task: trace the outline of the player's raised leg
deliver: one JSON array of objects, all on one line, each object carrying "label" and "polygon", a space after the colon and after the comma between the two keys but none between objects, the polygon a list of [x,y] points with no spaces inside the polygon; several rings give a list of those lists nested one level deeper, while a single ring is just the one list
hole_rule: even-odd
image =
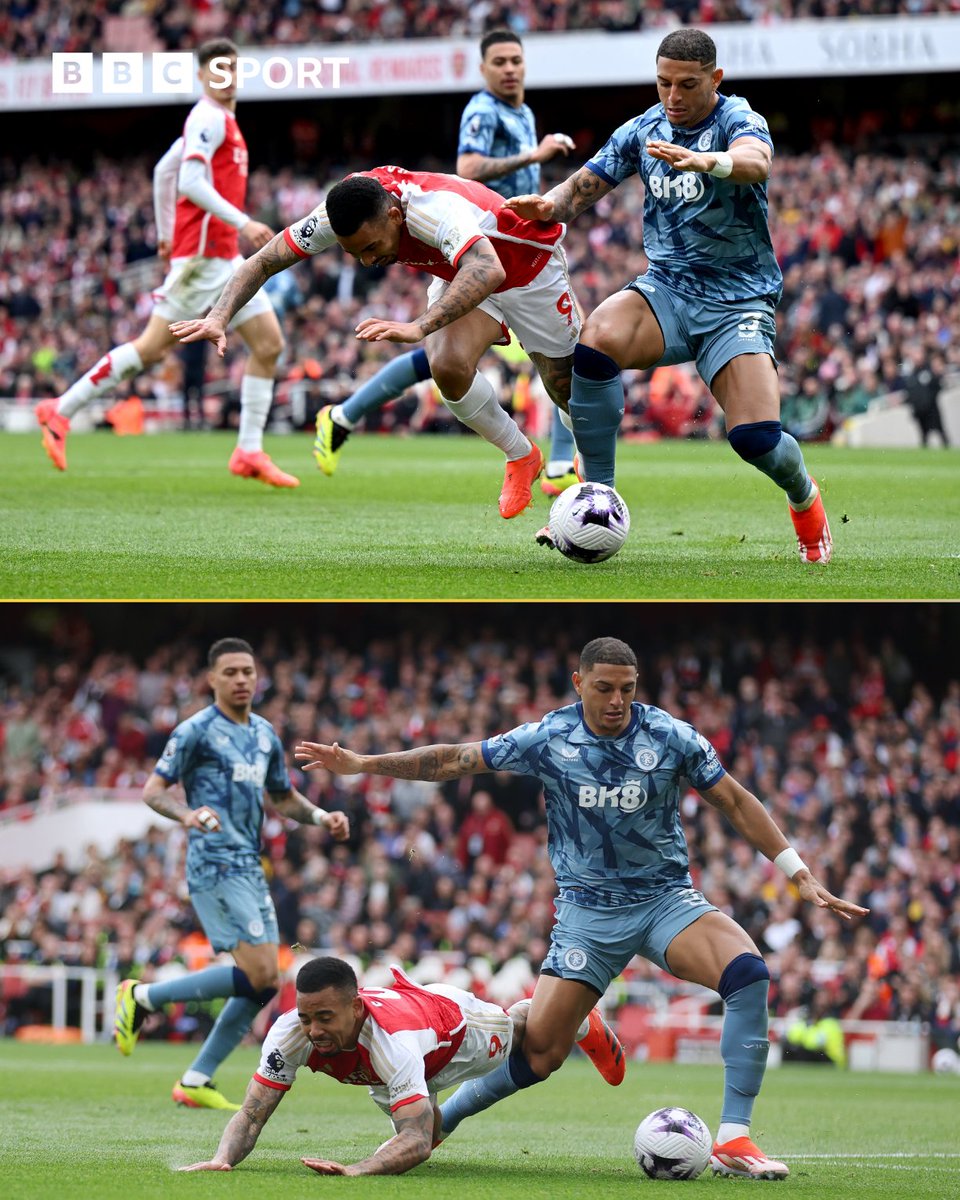
[{"label": "player's raised leg", "polygon": [[358,423],[416,384],[431,377],[426,353],[421,347],[413,351],[394,358],[363,384],[354,394],[341,404],[325,406],[318,412],[313,452],[318,468],[329,477],[335,472],[343,445]]},{"label": "player's raised leg", "polygon": [[229,462],[229,469],[234,475],[256,479],[272,486],[292,488],[300,485],[298,478],[279,469],[263,449],[263,433],[272,403],[276,365],[283,348],[283,337],[275,312],[271,308],[242,320],[244,309],[238,316],[241,320],[235,327],[249,349],[249,358],[241,385],[241,409],[238,442]]},{"label": "player's raised leg", "polygon": [[801,560],[807,563],[828,563],[832,553],[832,539],[819,488],[807,471],[799,443],[781,427],[779,389],[774,361],[766,354],[741,354],[727,362],[711,381],[711,389],[725,414],[728,441],[737,454],[776,483],[786,494],[789,512],[796,532]]},{"label": "player's raised leg", "polygon": [[[527,439],[511,416],[501,406],[491,382],[476,370],[480,357],[489,347],[502,339],[503,329],[500,323],[479,308],[474,310],[429,336],[425,344],[432,375],[440,391],[445,405],[458,419],[504,453],[507,459],[504,482],[499,501],[500,514],[506,519],[515,517],[532,503],[531,488],[543,469],[544,461],[541,451]],[[428,302],[432,304],[446,286],[443,280],[436,280],[428,292]]]},{"label": "player's raised leg", "polygon": [[163,317],[152,315],[143,333],[134,341],[114,347],[57,399],[42,401],[34,410],[41,428],[43,446],[54,464],[61,472],[66,470],[66,440],[72,416],[94,400],[110,392],[121,382],[160,362],[174,342]]},{"label": "player's raised leg", "polygon": [[748,1135],[753,1109],[764,1075],[768,1052],[768,1009],[769,971],[751,939],[732,919],[716,910],[704,914],[671,939],[665,956],[670,971],[678,977],[718,991],[725,1005],[720,1047],[724,1068],[724,1089],[721,1121],[713,1149],[711,1163],[716,1174],[775,1180],[788,1176],[788,1166],[765,1155]]}]

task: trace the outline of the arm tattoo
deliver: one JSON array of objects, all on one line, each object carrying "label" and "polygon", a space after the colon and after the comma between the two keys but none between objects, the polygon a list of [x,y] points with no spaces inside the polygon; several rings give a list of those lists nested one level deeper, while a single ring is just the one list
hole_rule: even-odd
[{"label": "arm tattoo", "polygon": [[240,266],[227,283],[217,302],[208,315],[219,320],[226,326],[232,318],[259,290],[268,278],[299,261],[300,257],[289,247],[281,232]]},{"label": "arm tattoo", "polygon": [[188,806],[168,792],[168,783],[154,772],[145,784],[142,798],[147,805],[157,813],[170,819],[181,823],[190,810]]},{"label": "arm tattoo", "polygon": [[426,336],[450,324],[474,309],[502,283],[505,277],[504,271],[489,241],[485,237],[471,246],[461,257],[456,276],[439,299],[416,322]]},{"label": "arm tattoo", "polygon": [[611,185],[585,167],[546,194],[546,197],[554,201],[555,207],[553,220],[560,222],[568,222],[591,206],[612,189]]},{"label": "arm tattoo", "polygon": [[298,791],[292,787],[286,794],[271,794],[270,798],[274,808],[284,816],[297,821],[302,824],[312,824],[315,806]]},{"label": "arm tattoo", "polygon": [[279,1103],[285,1092],[259,1087],[272,1094],[266,1097],[252,1091],[252,1086],[245,1098],[242,1109],[234,1115],[224,1130],[216,1155],[216,1159],[234,1165],[247,1157],[254,1147],[261,1131],[267,1120]]},{"label": "arm tattoo", "polygon": [[364,765],[364,772],[398,778],[433,781],[443,781],[488,771],[477,743],[456,745],[436,745],[397,753],[369,756]]},{"label": "arm tattoo", "polygon": [[528,165],[533,161],[529,152],[523,152],[512,156],[501,158],[481,156],[477,155],[470,165],[470,173],[467,177],[479,182],[483,182],[500,178]]},{"label": "arm tattoo", "polygon": [[409,1114],[402,1108],[393,1118],[396,1136],[366,1161],[356,1164],[362,1174],[400,1174],[427,1160],[430,1155],[433,1135],[434,1117],[432,1105],[428,1100],[424,1100],[408,1106],[415,1111]]}]

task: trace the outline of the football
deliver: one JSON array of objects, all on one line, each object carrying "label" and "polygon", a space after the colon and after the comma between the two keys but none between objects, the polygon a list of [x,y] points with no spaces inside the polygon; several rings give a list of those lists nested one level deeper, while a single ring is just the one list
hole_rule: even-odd
[{"label": "football", "polygon": [[605,560],[616,554],[626,539],[630,526],[630,516],[625,502],[614,488],[598,483],[585,482],[567,488],[556,498],[551,507],[548,526],[551,539],[556,548],[568,558],[585,563],[593,563]]},{"label": "football", "polygon": [[697,1178],[706,1168],[710,1160],[712,1148],[712,1135],[702,1120],[692,1112],[680,1107],[666,1107],[649,1114],[638,1126],[634,1140],[634,1154],[640,1168],[649,1178],[661,1180],[684,1180]]}]

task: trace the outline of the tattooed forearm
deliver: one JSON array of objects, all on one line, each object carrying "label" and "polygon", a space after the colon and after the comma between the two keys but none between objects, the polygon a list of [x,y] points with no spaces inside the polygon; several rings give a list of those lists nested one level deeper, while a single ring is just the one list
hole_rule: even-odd
[{"label": "tattooed forearm", "polygon": [[274,807],[284,816],[305,824],[313,824],[314,805],[295,789],[292,789],[284,795],[271,794],[271,801]]},{"label": "tattooed forearm", "polygon": [[399,778],[434,781],[440,782],[489,770],[483,760],[479,743],[455,745],[435,745],[392,754],[374,755],[365,758],[363,770],[368,773]]},{"label": "tattooed forearm", "polygon": [[611,185],[585,167],[544,195],[555,203],[553,219],[559,222],[568,222],[590,207],[602,196],[611,190]]},{"label": "tattooed forearm", "polygon": [[416,322],[426,336],[446,326],[476,308],[479,303],[494,292],[505,279],[505,272],[489,241],[484,239],[469,248],[461,258],[457,274],[439,299]]},{"label": "tattooed forearm", "polygon": [[498,179],[528,165],[533,161],[530,150],[504,158],[488,157],[477,154],[466,155],[459,157],[457,165],[457,173],[463,177],[480,182]]},{"label": "tattooed forearm", "polygon": [[207,315],[221,321],[225,327],[235,314],[253,297],[270,277],[299,261],[299,256],[293,251],[280,233],[242,264],[231,277],[213,308]]},{"label": "tattooed forearm", "polygon": [[[254,1147],[264,1125],[283,1097],[283,1092],[265,1088],[253,1081],[244,1100],[242,1109],[234,1115],[224,1130],[215,1156],[216,1160],[234,1165],[247,1157]],[[263,1096],[260,1091],[268,1091],[273,1094]]]},{"label": "tattooed forearm", "polygon": [[421,1101],[408,1106],[415,1111],[411,1114],[395,1115],[393,1119],[396,1135],[381,1147],[373,1156],[355,1165],[353,1169],[356,1174],[399,1174],[409,1170],[430,1158],[434,1121],[432,1105],[427,1101]]},{"label": "tattooed forearm", "polygon": [[149,778],[144,788],[142,797],[145,803],[157,813],[175,821],[182,822],[184,818],[190,811],[188,806],[169,792],[167,782],[154,772]]}]

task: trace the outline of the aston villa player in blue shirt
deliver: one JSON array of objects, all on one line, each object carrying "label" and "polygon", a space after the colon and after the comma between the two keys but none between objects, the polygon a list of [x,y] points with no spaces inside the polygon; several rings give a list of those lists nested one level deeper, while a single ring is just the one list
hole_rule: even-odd
[{"label": "aston villa player in blue shirt", "polygon": [[724,1064],[723,1106],[711,1162],[717,1173],[774,1180],[788,1175],[788,1166],[765,1155],[749,1136],[750,1121],[766,1065],[768,969],[748,934],[693,887],[679,810],[688,782],[758,851],[782,868],[804,900],[848,919],[868,911],[829,893],[813,876],[759,800],[724,770],[712,745],[690,725],[657,708],[636,702],[637,659],[629,645],[605,636],[586,644],[572,681],[580,702],[548,713],[542,720],[475,743],[424,747],[394,754],[359,755],[339,747],[306,742],[295,747],[295,757],[310,769],[325,768],[339,774],[363,773],[440,781],[499,769],[533,776],[543,785],[548,823],[548,849],[557,880],[556,922],[530,1007],[524,1045],[490,1075],[460,1088],[441,1107],[443,1137],[453,1132],[459,1122],[519,1090],[540,1083],[564,1063],[583,1018],[636,954],[678,977],[718,991],[725,1008],[720,1048]]},{"label": "aston villa player in blue shirt", "polygon": [[[251,711],[258,679],[252,648],[242,639],[226,638],[215,643],[208,653],[208,678],[215,702],[176,727],[144,789],[143,799],[153,810],[182,824],[188,831],[186,874],[191,901],[214,951],[229,951],[237,965],[217,965],[173,979],[150,984],[125,979],[117,989],[114,1035],[120,1053],[131,1055],[145,1015],[168,1003],[229,998],[196,1058],[173,1089],[173,1100],[184,1106],[238,1110],[213,1084],[214,1072],[247,1032],[260,1009],[275,995],[278,984],[278,922],[260,860],[264,790],[279,813],[302,823],[322,825],[339,841],[349,837],[349,820],[343,812],[329,813],[315,806],[291,785],[279,738],[269,722]],[[185,801],[171,794],[170,787],[181,783]]]},{"label": "aston villa player in blue shirt", "polygon": [[[832,553],[831,534],[817,484],[808,473],[797,441],[781,428],[779,391],[774,352],[775,309],[783,288],[768,229],[766,185],[774,151],[767,123],[744,99],[717,92],[724,72],[716,67],[716,47],[708,34],[680,28],[660,42],[656,62],[659,103],[619,127],[596,156],[566,181],[542,196],[515,197],[507,204],[526,217],[569,222],[634,173],[644,183],[643,244],[650,268],[600,305],[586,320],[575,351],[570,414],[586,480],[614,484],[616,436],[625,405],[620,371],[693,361],[724,413],[728,442],[739,456],[773,480],[785,492],[802,562],[826,564]],[[549,544],[548,528],[537,539]]]}]

